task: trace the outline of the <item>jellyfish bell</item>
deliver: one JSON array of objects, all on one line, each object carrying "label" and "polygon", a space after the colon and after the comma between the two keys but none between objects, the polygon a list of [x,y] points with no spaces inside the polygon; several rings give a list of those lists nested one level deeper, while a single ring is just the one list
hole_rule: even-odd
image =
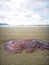
[{"label": "jellyfish bell", "polygon": [[11,41],[5,43],[4,46],[4,50],[8,52],[15,52],[16,53],[21,52],[22,48],[21,47],[15,40],[11,40]]}]

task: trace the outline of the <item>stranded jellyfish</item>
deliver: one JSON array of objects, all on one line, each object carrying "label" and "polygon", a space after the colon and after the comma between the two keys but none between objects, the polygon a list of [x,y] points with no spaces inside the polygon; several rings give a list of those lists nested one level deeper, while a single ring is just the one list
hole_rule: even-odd
[{"label": "stranded jellyfish", "polygon": [[31,53],[35,51],[37,49],[41,49],[42,50],[46,49],[49,50],[49,42],[45,42],[40,40],[32,39],[18,39],[14,40],[11,40],[7,42],[5,42],[4,46],[4,50],[8,52],[11,52],[18,53],[22,52],[23,48],[28,54],[28,52]]}]

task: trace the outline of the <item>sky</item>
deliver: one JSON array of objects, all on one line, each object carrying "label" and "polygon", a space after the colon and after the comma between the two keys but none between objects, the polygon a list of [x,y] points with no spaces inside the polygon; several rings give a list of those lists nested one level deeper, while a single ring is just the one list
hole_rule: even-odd
[{"label": "sky", "polygon": [[12,25],[49,25],[49,0],[0,0],[0,23],[6,23]]}]

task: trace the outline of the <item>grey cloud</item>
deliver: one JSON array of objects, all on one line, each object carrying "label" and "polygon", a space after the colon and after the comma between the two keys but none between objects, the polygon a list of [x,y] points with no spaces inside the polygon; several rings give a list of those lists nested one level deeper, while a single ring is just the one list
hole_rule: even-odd
[{"label": "grey cloud", "polygon": [[21,6],[22,10],[26,10],[33,11],[34,9],[38,9],[38,8],[42,9],[47,6],[48,6],[49,2],[48,0],[26,0],[26,3],[22,3]]},{"label": "grey cloud", "polygon": [[9,11],[8,12],[12,9],[6,5],[2,4],[0,4],[0,11],[5,11],[3,12],[7,11],[5,12]]},{"label": "grey cloud", "polygon": [[15,16],[16,19],[19,15],[18,13],[14,13],[13,16]]},{"label": "grey cloud", "polygon": [[18,16],[18,14],[16,13],[13,15]]},{"label": "grey cloud", "polygon": [[2,20],[6,18],[6,16],[4,16],[0,15],[0,19],[2,19]]},{"label": "grey cloud", "polygon": [[9,0],[0,0],[0,1],[7,2],[11,0]]},{"label": "grey cloud", "polygon": [[11,1],[9,0],[4,0],[7,1]]},{"label": "grey cloud", "polygon": [[30,18],[33,16],[31,15],[25,15],[25,17]]}]

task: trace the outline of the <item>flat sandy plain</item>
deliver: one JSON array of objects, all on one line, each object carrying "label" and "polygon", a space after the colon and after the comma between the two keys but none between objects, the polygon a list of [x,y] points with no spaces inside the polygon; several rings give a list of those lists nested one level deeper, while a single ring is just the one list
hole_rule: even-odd
[{"label": "flat sandy plain", "polygon": [[0,65],[49,65],[49,51],[47,50],[43,50],[45,51],[39,50],[39,49],[32,53],[28,53],[28,54],[24,52],[26,51],[22,51],[22,53],[12,54],[14,53],[6,53],[4,50],[3,46],[5,42],[13,39],[24,38],[32,38],[42,40],[47,42],[48,41],[49,43],[49,27],[0,27]]}]

